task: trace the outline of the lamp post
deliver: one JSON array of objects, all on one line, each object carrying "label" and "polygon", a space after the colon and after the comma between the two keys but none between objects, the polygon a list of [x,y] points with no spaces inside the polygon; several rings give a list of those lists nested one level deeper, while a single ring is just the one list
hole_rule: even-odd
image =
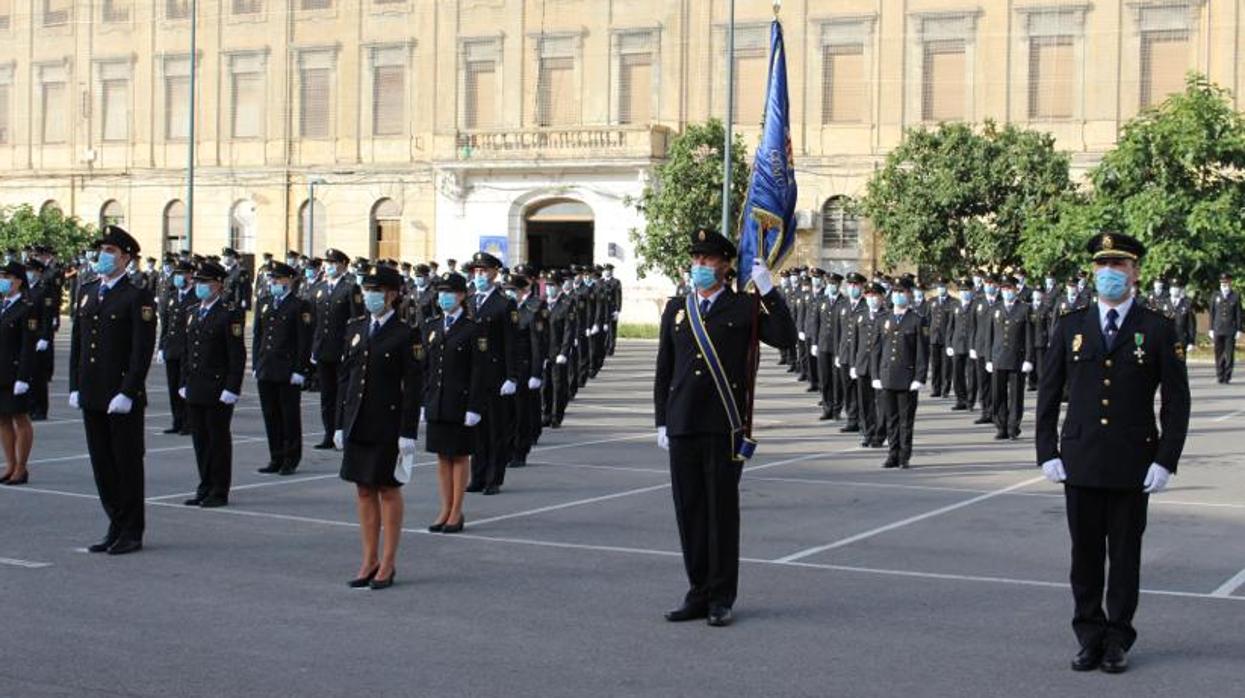
[{"label": "lamp post", "polygon": [[314,236],[315,224],[315,186],[327,184],[326,180],[322,178],[312,178],[308,180],[308,203],[306,240],[304,240],[305,252],[315,253],[314,246],[315,240]]},{"label": "lamp post", "polygon": [[193,250],[194,200],[195,185],[196,141],[195,115],[196,105],[197,70],[197,0],[189,0],[190,24],[190,60],[188,130],[188,169],[186,215],[186,248]]},{"label": "lamp post", "polygon": [[730,224],[732,181],[732,124],[734,113],[734,107],[735,13],[735,0],[727,0],[728,8],[728,22],[726,30],[726,69],[725,73],[726,87],[726,112],[724,122],[725,141],[723,150],[724,170],[721,222],[720,231],[725,237],[730,235]]}]

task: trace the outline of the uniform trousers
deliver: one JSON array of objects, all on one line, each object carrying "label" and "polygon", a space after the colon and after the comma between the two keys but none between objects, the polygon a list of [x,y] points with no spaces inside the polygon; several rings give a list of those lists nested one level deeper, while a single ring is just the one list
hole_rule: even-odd
[{"label": "uniform trousers", "polygon": [[897,463],[907,463],[911,460],[914,421],[918,391],[884,389],[876,392],[876,398],[879,404],[879,411],[885,423],[885,432],[889,449],[888,460]]},{"label": "uniform trousers", "polygon": [[833,352],[819,351],[817,358],[818,375],[821,379],[819,389],[821,397],[823,414],[835,419],[841,411],[841,400],[839,396],[838,373],[833,366],[834,356]]},{"label": "uniform trousers", "polygon": [[145,486],[144,463],[145,450],[144,427],[144,409],[136,404],[129,414],[108,414],[104,411],[82,410],[87,446],[95,481],[102,506],[109,519],[108,537],[115,540],[142,541],[145,528],[144,494]]},{"label": "uniform trousers", "polygon": [[196,493],[197,498],[213,497],[227,499],[230,490],[232,470],[232,448],[231,425],[234,406],[219,403],[208,406],[187,403],[187,417],[200,480]]},{"label": "uniform trousers", "polygon": [[1221,383],[1227,383],[1231,381],[1234,365],[1235,343],[1235,333],[1216,333],[1214,337],[1214,353],[1217,378]]},{"label": "uniform trousers", "polygon": [[1035,346],[1034,352],[1035,356],[1033,364],[1034,368],[1029,374],[1027,383],[1029,391],[1036,390],[1040,378],[1040,371],[1043,364],[1046,351],[1045,347],[1039,346]]},{"label": "uniform trousers", "polygon": [[603,366],[606,353],[606,328],[603,327],[589,339],[592,346],[593,360],[590,376],[595,377]]},{"label": "uniform trousers", "polygon": [[579,339],[579,387],[585,387],[590,377],[591,369],[595,360],[593,354],[593,345],[592,338],[584,337]]},{"label": "uniform trousers", "polygon": [[53,374],[54,360],[53,341],[49,341],[47,350],[36,353],[36,367],[30,383],[30,413],[33,418],[45,418],[49,410],[49,384]]},{"label": "uniform trousers", "polygon": [[985,419],[993,419],[992,385],[990,373],[986,371],[987,359],[980,357],[973,361],[977,389],[976,395],[981,407],[981,417]]},{"label": "uniform trousers", "polygon": [[515,412],[513,444],[513,458],[525,458],[530,452],[532,446],[539,432],[541,420],[541,404],[540,391],[529,389],[523,380],[523,385],[519,386],[514,397]]},{"label": "uniform trousers", "polygon": [[165,359],[165,370],[172,417],[172,427],[180,431],[186,430],[185,401],[178,392],[182,382],[181,376],[182,370],[182,359]]},{"label": "uniform trousers", "polygon": [[811,349],[812,345],[810,341],[807,353],[808,373],[807,379],[811,389],[816,390],[820,390],[819,378],[820,374],[819,369],[819,359],[818,354],[821,352],[814,353]]},{"label": "uniform trousers", "polygon": [[606,347],[607,354],[612,357],[615,353],[616,345],[617,341],[618,321],[612,318],[607,324],[608,324],[609,331],[607,336]]},{"label": "uniform trousers", "polygon": [[[1072,544],[1070,580],[1075,602],[1073,629],[1082,647],[1094,647],[1104,642],[1116,642],[1126,651],[1134,644],[1137,634],[1132,622],[1138,604],[1142,537],[1146,527],[1149,496],[1140,490],[1115,490],[1065,485],[1065,499]],[[1106,579],[1106,611],[1103,610],[1104,575]],[[1109,559],[1109,576],[1104,569]]]},{"label": "uniform trousers", "polygon": [[564,418],[567,405],[569,401],[570,389],[568,383],[568,372],[566,363],[560,365],[551,360],[544,370],[544,382],[542,387],[543,399],[543,415],[548,418],[551,425],[560,425]]},{"label": "uniform trousers", "polygon": [[724,433],[669,436],[669,454],[673,498],[686,574],[690,586],[685,598],[688,604],[732,607],[736,598],[738,583],[739,548],[739,476],[742,464],[734,461],[731,437]]},{"label": "uniform trousers", "polygon": [[1025,374],[1016,370],[1001,369],[996,366],[992,375],[993,420],[999,433],[1014,437],[1020,433],[1020,424],[1024,410]]},{"label": "uniform trousers", "polygon": [[873,443],[882,441],[885,434],[883,427],[879,423],[875,389],[872,386],[871,379],[867,376],[861,375],[856,379],[859,419],[862,437],[862,441]]},{"label": "uniform trousers", "polygon": [[944,369],[945,349],[944,345],[931,343],[929,347],[929,367],[931,379],[931,394],[935,397],[939,397],[945,393]]},{"label": "uniform trousers", "polygon": [[808,346],[806,341],[802,340],[797,340],[796,345],[796,368],[798,372],[798,380],[802,381],[807,380],[808,374]]},{"label": "uniform trousers", "polygon": [[258,380],[257,389],[266,432],[271,462],[282,468],[295,469],[301,461],[302,449],[302,427],[301,422],[300,387],[292,385],[287,381],[270,381]]},{"label": "uniform trousers", "polygon": [[337,428],[336,417],[338,406],[338,386],[339,362],[331,361],[319,361],[316,365],[319,384],[321,418],[325,434],[325,441],[330,441]]},{"label": "uniform trousers", "polygon": [[853,428],[859,426],[859,397],[857,385],[857,381],[850,376],[850,368],[845,361],[843,366],[836,367],[839,379],[843,403],[843,408],[847,423],[846,427]]},{"label": "uniform trousers", "polygon": [[471,470],[472,468],[471,484],[483,488],[500,487],[504,482],[506,468],[513,455],[515,426],[514,422],[515,410],[515,396],[497,396],[497,387],[485,388],[493,394],[487,400],[481,422],[476,429],[475,449],[472,455]]}]

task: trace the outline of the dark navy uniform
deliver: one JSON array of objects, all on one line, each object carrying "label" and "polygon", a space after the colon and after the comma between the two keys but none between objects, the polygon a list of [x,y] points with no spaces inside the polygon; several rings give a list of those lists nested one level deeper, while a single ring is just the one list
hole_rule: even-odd
[{"label": "dark navy uniform", "polygon": [[928,302],[928,309],[930,377],[931,397],[949,396],[952,392],[952,381],[954,361],[952,357],[946,357],[945,352],[950,340],[949,330],[954,309],[957,304],[953,298],[949,295],[937,295]]},{"label": "dark navy uniform", "polygon": [[856,379],[851,377],[851,369],[855,365],[856,338],[860,325],[857,319],[862,313],[868,314],[865,298],[861,297],[853,301],[849,298],[846,304],[839,309],[838,323],[839,339],[835,357],[840,378],[846,424],[840,431],[844,433],[860,432],[859,392]]},{"label": "dark navy uniform", "polygon": [[325,279],[315,285],[312,295],[315,311],[315,328],[312,345],[312,359],[316,366],[320,393],[321,418],[326,437],[317,447],[330,449],[332,436],[337,428],[339,368],[345,348],[344,339],[346,326],[350,319],[364,313],[361,290],[344,271],[336,281]]},{"label": "dark navy uniform", "polygon": [[222,299],[244,313],[250,309],[252,304],[252,276],[250,271],[240,263],[235,262],[229,270],[222,294]]},{"label": "dark navy uniform", "polygon": [[908,468],[911,460],[914,424],[919,390],[912,390],[913,383],[924,383],[927,377],[929,362],[928,330],[921,315],[911,310],[898,315],[881,315],[876,323],[876,337],[871,354],[870,380],[880,381],[881,387],[878,393],[879,413],[885,424],[885,433],[890,452],[883,467]]},{"label": "dark navy uniform", "polygon": [[1190,349],[1196,344],[1197,334],[1197,324],[1196,311],[1187,297],[1183,296],[1175,300],[1168,298],[1161,307],[1162,312],[1172,321],[1177,335],[1177,341],[1185,345],[1186,351]]},{"label": "dark navy uniform", "polygon": [[[186,334],[186,355],[183,360],[181,385],[184,389],[187,420],[191,433],[199,476],[196,495],[186,503],[195,505],[219,505],[227,502],[232,479],[232,447],[231,424],[235,405],[226,399],[235,401],[240,394],[246,363],[246,352],[243,333],[245,312],[226,304],[222,296],[205,309],[202,304],[189,307]],[[217,266],[209,262],[201,266],[200,274],[204,267]]]},{"label": "dark navy uniform", "polygon": [[621,281],[612,275],[614,270],[612,264],[606,264],[604,268],[612,274],[609,279],[603,279],[602,284],[607,290],[609,297],[610,314],[608,320],[609,332],[607,338],[606,350],[609,356],[614,356],[617,340],[618,318],[620,314],[623,300],[623,294]]},{"label": "dark navy uniform", "polygon": [[[530,389],[530,381],[534,379],[543,383],[545,365],[548,355],[548,310],[538,297],[530,295],[517,305],[518,321],[515,327],[516,354],[519,377],[515,399],[515,430],[511,467],[524,467],[532,446],[539,437],[541,426],[541,396],[539,388]],[[510,283],[514,284],[520,275],[512,274]]]},{"label": "dark navy uniform", "polygon": [[157,348],[162,354],[164,363],[172,416],[172,425],[165,433],[191,434],[185,418],[185,403],[179,392],[181,384],[183,362],[186,352],[186,330],[190,309],[200,303],[193,292],[190,278],[193,272],[193,266],[186,264],[177,271],[185,275],[186,281],[183,289],[177,289],[171,283],[160,301],[160,328]]},{"label": "dark navy uniform", "polygon": [[[1233,374],[1236,336],[1242,329],[1242,311],[1240,298],[1235,291],[1229,290],[1226,294],[1217,290],[1212,297],[1210,307],[1210,321],[1213,334],[1215,364],[1218,383],[1229,384]],[[1221,283],[1229,283],[1231,279],[1225,276]]]},{"label": "dark navy uniform", "polygon": [[973,317],[973,332],[970,350],[977,358],[971,360],[976,382],[976,399],[980,402],[981,414],[976,424],[987,424],[993,421],[992,379],[986,369],[986,363],[989,362],[992,349],[992,317],[995,309],[1002,301],[996,296],[993,300],[983,292],[974,298],[971,306]]},{"label": "dark navy uniform", "polygon": [[[543,415],[551,428],[559,428],[564,418],[570,395],[572,377],[569,372],[569,364],[573,351],[578,328],[573,300],[563,293],[548,300],[548,326],[547,331],[549,348],[543,388]],[[560,282],[556,277],[550,282],[555,284]]]},{"label": "dark navy uniform", "polygon": [[277,472],[283,475],[293,474],[302,460],[302,428],[299,383],[304,382],[310,371],[310,353],[315,321],[310,304],[288,289],[281,299],[270,296],[259,303],[254,321],[252,345],[253,357],[252,364],[267,436],[270,458],[269,465],[260,472]]},{"label": "dark navy uniform", "polygon": [[[952,362],[952,387],[956,400],[953,411],[972,411],[976,403],[976,378],[975,367],[970,357],[976,321],[972,302],[965,303],[962,299],[956,299],[949,314],[948,338],[949,346],[953,351]],[[968,287],[962,283],[961,289]]]},{"label": "dark navy uniform", "polygon": [[470,319],[464,310],[454,318],[447,316],[426,318],[423,325],[420,351],[424,353],[424,386],[423,404],[427,426],[425,447],[428,452],[455,458],[472,454],[477,427],[468,427],[464,424],[467,412],[482,414],[486,400],[484,380],[490,353],[487,341],[480,342],[482,327]]},{"label": "dark navy uniform", "polygon": [[1018,298],[1009,306],[1003,302],[997,303],[990,324],[991,350],[989,355],[992,371],[993,420],[997,430],[996,438],[1019,438],[1026,378],[1024,368],[1032,370],[1034,358],[1034,339],[1029,319],[1030,308]]},{"label": "dark navy uniform", "polygon": [[[29,392],[37,367],[36,344],[39,338],[42,321],[37,305],[31,302],[24,292],[14,298],[0,297],[0,416],[22,415],[30,412],[31,396]],[[27,392],[21,395],[14,395],[14,385],[17,381],[27,384]]]},{"label": "dark navy uniform", "polygon": [[1042,302],[1036,305],[1030,304],[1029,315],[1030,326],[1033,334],[1034,356],[1032,361],[1033,367],[1029,382],[1032,390],[1036,390],[1036,383],[1040,378],[1046,350],[1049,344],[1051,323],[1048,308],[1044,299]]},{"label": "dark navy uniform", "polygon": [[[885,436],[884,426],[880,423],[875,391],[873,387],[870,372],[873,352],[883,320],[884,310],[870,311],[867,306],[855,316],[854,347],[851,356],[852,365],[856,370],[856,383],[862,447],[880,448]],[[883,292],[879,285],[875,290],[879,295]]]},{"label": "dark navy uniform", "polygon": [[37,421],[46,419],[49,407],[48,387],[54,371],[54,349],[56,332],[59,326],[60,302],[60,290],[54,281],[47,278],[48,272],[44,266],[44,271],[37,282],[24,291],[23,295],[28,297],[32,306],[32,311],[38,320],[36,343],[44,348],[36,350],[30,384],[30,411],[31,419]]},{"label": "dark navy uniform", "polygon": [[[504,482],[506,468],[512,458],[515,408],[515,395],[501,396],[500,391],[506,381],[512,382],[517,389],[520,379],[518,349],[515,334],[519,319],[516,303],[506,296],[499,286],[495,286],[486,294],[478,294],[468,299],[468,310],[473,320],[481,325],[481,340],[491,353],[484,369],[485,404],[472,461],[472,476],[467,491],[496,493]],[[490,264],[499,269],[501,264],[488,253],[477,253],[471,265]]]},{"label": "dark navy uniform", "polygon": [[[834,365],[839,334],[838,320],[841,308],[846,307],[847,300],[837,293],[832,296],[823,296],[816,304],[813,327],[814,331],[812,342],[819,349],[816,353],[822,409],[821,419],[837,419],[842,409],[842,400],[837,370]],[[842,279],[834,279],[835,284]]]}]

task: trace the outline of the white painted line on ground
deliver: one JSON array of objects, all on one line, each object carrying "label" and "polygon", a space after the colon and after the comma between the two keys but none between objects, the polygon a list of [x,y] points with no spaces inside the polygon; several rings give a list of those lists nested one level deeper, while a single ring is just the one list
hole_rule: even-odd
[{"label": "white painted line on ground", "polygon": [[[71,419],[48,420],[33,422],[37,429],[43,427],[74,424],[82,424],[81,418]],[[260,411],[260,406],[244,406],[235,408],[235,413],[240,412],[245,412]],[[172,416],[172,412],[163,412],[159,413],[149,413],[144,415],[144,419],[158,417],[165,417]],[[72,410],[75,408],[70,408],[66,406],[65,410]],[[149,427],[149,429],[154,429],[154,427]]]},{"label": "white painted line on ground", "polygon": [[[27,463],[31,465],[63,462],[90,458],[89,453],[84,453],[76,455],[31,460]],[[180,446],[146,449],[144,454],[160,453],[180,451],[193,449],[192,443]],[[268,441],[265,437],[242,437],[231,440],[234,445]]]},{"label": "white painted line on ground", "polygon": [[786,563],[795,562],[810,556],[849,545],[894,530],[925,520],[964,508],[1008,493],[1045,480],[1040,476],[1001,489],[992,491],[966,500],[851,536],[828,544],[812,547],[775,560],[775,562]]},{"label": "white painted line on ground", "polygon": [[633,434],[625,436],[602,439],[570,444],[563,444],[548,446],[537,446],[532,449],[532,453],[543,452],[583,446],[594,445],[624,441],[634,440],[647,437],[651,437],[655,443],[656,437],[656,429],[651,432],[646,432]]},{"label": "white painted line on ground", "polygon": [[1214,419],[1213,422],[1223,422],[1231,419],[1245,413],[1245,409],[1240,409],[1242,410],[1237,410]]},{"label": "white painted line on ground", "polygon": [[0,565],[4,565],[32,569],[38,569],[52,566],[52,563],[37,562],[18,559],[0,557]]},{"label": "white painted line on ground", "polygon": [[1211,595],[1217,597],[1230,597],[1239,589],[1245,585],[1245,569],[1243,569],[1212,592]]}]

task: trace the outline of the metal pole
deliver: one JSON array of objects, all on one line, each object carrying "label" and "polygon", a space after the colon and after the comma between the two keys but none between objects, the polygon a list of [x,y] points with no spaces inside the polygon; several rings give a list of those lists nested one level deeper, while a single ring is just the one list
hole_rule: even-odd
[{"label": "metal pole", "polygon": [[735,11],[735,0],[728,0],[728,22],[726,34],[726,113],[724,121],[725,131],[723,155],[724,169],[721,222],[720,230],[722,234],[729,237],[731,232],[732,152],[732,126],[734,106]]},{"label": "metal pole", "polygon": [[305,247],[311,249],[304,249],[305,254],[315,255],[314,247],[315,199],[315,193],[316,179],[311,179],[308,183],[309,190],[308,199],[308,213],[307,222],[306,239],[303,243]]},{"label": "metal pole", "polygon": [[196,135],[195,122],[197,79],[197,0],[190,0],[190,63],[188,133],[188,169],[186,215],[186,248],[193,250],[194,202],[196,153]]}]

